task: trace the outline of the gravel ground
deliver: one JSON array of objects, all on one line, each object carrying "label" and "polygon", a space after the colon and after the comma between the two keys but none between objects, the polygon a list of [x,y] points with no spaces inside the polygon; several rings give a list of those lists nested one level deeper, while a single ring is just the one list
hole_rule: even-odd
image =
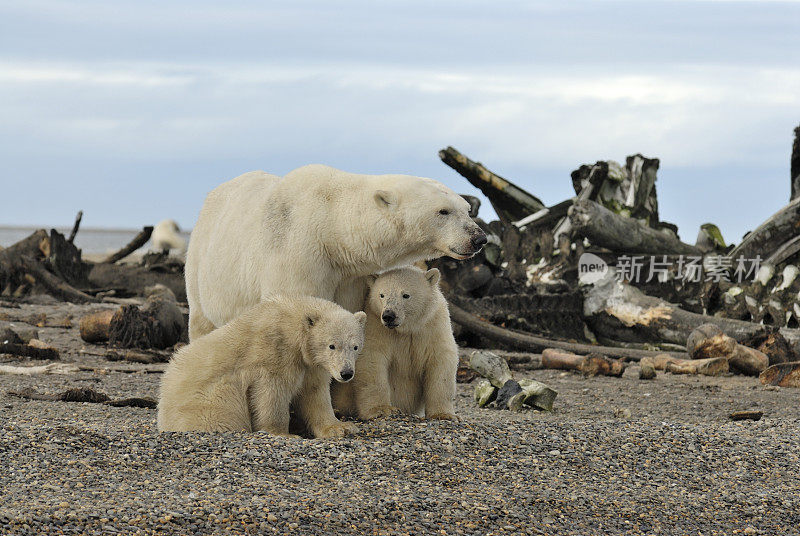
[{"label": "gravel ground", "polygon": [[[717,378],[660,375],[654,381],[640,381],[634,366],[621,378],[584,379],[572,373],[540,370],[523,373],[559,390],[555,413],[513,412],[473,408],[470,385],[460,385],[457,410],[462,422],[428,422],[406,417],[362,423],[359,435],[341,440],[287,440],[260,433],[160,434],[155,431],[155,410],[111,407],[99,404],[29,401],[6,394],[28,386],[50,394],[72,387],[92,387],[113,397],[156,396],[160,374],[87,372],[63,376],[0,376],[0,525],[2,534],[208,534],[212,533],[407,534],[800,534],[799,443],[800,391],[760,387],[755,379],[732,376]],[[118,366],[99,357],[77,354],[81,347],[98,352],[103,349],[80,343],[76,329],[43,328],[39,337],[63,350],[62,360],[95,366]],[[86,311],[84,306],[24,306],[20,309],[0,308],[0,313],[16,315],[45,311],[52,319]],[[757,408],[765,413],[761,421],[730,422],[729,412]]]}]

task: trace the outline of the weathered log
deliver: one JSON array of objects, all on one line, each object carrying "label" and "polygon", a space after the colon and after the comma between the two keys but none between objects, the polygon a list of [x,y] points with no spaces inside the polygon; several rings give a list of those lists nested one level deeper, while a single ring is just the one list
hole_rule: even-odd
[{"label": "weathered log", "polygon": [[7,354],[41,360],[55,360],[60,359],[59,352],[55,348],[49,347],[41,347],[38,345],[10,343],[0,343],[0,354]]},{"label": "weathered log", "polygon": [[126,257],[144,245],[151,237],[153,230],[153,226],[145,226],[129,243],[119,250],[105,259],[103,263],[114,263]]},{"label": "weathered log", "polygon": [[80,227],[81,222],[83,214],[83,210],[79,210],[76,216],[76,218],[73,226],[69,236],[67,240],[70,243],[74,243],[74,240]]},{"label": "weathered log", "polygon": [[144,295],[146,288],[156,284],[162,284],[170,288],[181,303],[186,301],[185,281],[182,273],[157,272],[141,266],[126,264],[116,264],[98,263],[92,265],[88,277],[89,283],[92,287],[106,289],[111,288],[116,289],[117,293],[124,297],[134,295]]},{"label": "weathered log", "polygon": [[21,256],[17,258],[18,266],[21,266],[24,271],[33,275],[37,282],[47,289],[48,293],[55,297],[65,301],[77,303],[87,303],[96,302],[97,299],[73,287],[68,283],[52,274],[45,269],[42,264],[35,261],[25,256]]},{"label": "weathered log", "polygon": [[110,325],[116,310],[110,309],[88,314],[81,318],[79,325],[80,336],[85,341],[91,343],[105,342],[109,339]]},{"label": "weathered log", "polygon": [[686,350],[692,359],[703,359],[723,356],[730,357],[735,351],[737,344],[734,339],[724,334],[719,326],[715,324],[706,323],[699,326],[689,334],[686,344]]},{"label": "weathered log", "polygon": [[106,394],[88,387],[82,387],[78,388],[72,388],[57,394],[50,394],[40,393],[31,388],[27,388],[19,391],[9,391],[10,395],[32,400],[73,402],[90,403],[100,403],[116,407],[140,407],[154,409],[157,407],[157,402],[151,398],[143,397],[137,397],[118,399],[112,399]]},{"label": "weathered log", "polygon": [[[454,304],[450,303],[449,308],[452,321],[460,325],[466,329],[486,338],[502,343],[514,348],[531,352],[539,351],[549,348],[555,348],[581,354],[597,352],[631,360],[638,360],[644,357],[660,355],[665,352],[659,352],[626,348],[620,348],[565,342],[516,332],[493,325],[466,311]],[[684,354],[674,353],[676,357]]]},{"label": "weathered log", "polygon": [[150,296],[141,308],[134,305],[123,306],[115,312],[109,323],[109,343],[113,346],[125,348],[138,348],[142,349],[153,348],[162,349],[172,346],[179,341],[185,328],[184,316],[177,305],[170,290],[168,294],[163,293]]},{"label": "weathered log", "polygon": [[570,370],[581,372],[584,376],[591,377],[599,375],[621,377],[625,369],[625,363],[621,361],[608,358],[598,353],[591,353],[584,356],[554,349],[547,349],[542,352],[542,364],[543,368]]},{"label": "weathered log", "polygon": [[792,238],[783,244],[770,255],[763,263],[765,265],[776,266],[782,263],[799,252],[800,252],[800,235],[799,235]]},{"label": "weathered log", "polygon": [[765,385],[771,385],[785,387],[800,387],[800,361],[777,364],[769,367],[759,375],[760,382]]},{"label": "weathered log", "polygon": [[[584,304],[584,320],[594,332],[610,339],[632,342],[660,341],[684,345],[692,331],[699,326],[709,323],[719,326],[723,332],[738,342],[750,339],[759,335],[765,335],[770,327],[744,321],[704,315],[688,312],[662,300],[644,294],[636,288],[617,281],[612,269],[605,278],[593,284],[583,287],[585,297]],[[800,345],[800,330],[783,328],[778,331],[796,348]],[[614,355],[622,355],[618,352]]]},{"label": "weathered log", "polygon": [[740,411],[737,411],[730,414],[729,417],[732,421],[737,421],[748,420],[757,421],[761,419],[763,415],[763,412],[755,410],[744,410]]},{"label": "weathered log", "polygon": [[750,348],[740,344],[737,344],[733,353],[728,358],[729,364],[731,369],[742,374],[753,376],[757,376],[769,366],[769,358],[764,354],[756,349]]},{"label": "weathered log", "polygon": [[509,224],[544,208],[544,204],[537,198],[516,185],[485,168],[481,163],[472,161],[452,147],[448,147],[438,152],[440,159],[447,165],[464,177],[487,197],[498,215],[503,222]]},{"label": "weathered log", "polygon": [[597,203],[589,200],[576,200],[569,212],[572,236],[586,238],[594,245],[607,248],[617,253],[688,254],[702,256],[702,250],[696,247],[682,242],[670,233],[651,228],[634,219],[618,215]]},{"label": "weathered log", "polygon": [[136,363],[146,364],[165,363],[169,361],[171,354],[149,350],[145,351],[131,350],[119,351],[109,350],[102,355],[110,361],[126,361]]},{"label": "weathered log", "polygon": [[756,338],[744,341],[743,344],[749,347],[753,347],[766,355],[769,360],[769,365],[772,365],[800,360],[800,356],[795,351],[786,339],[777,330]]},{"label": "weathered log", "polygon": [[732,258],[754,259],[758,257],[768,257],[788,241],[796,236],[800,225],[800,199],[795,199],[782,208],[753,231],[746,235],[742,240],[728,255]]},{"label": "weathered log", "polygon": [[697,374],[711,376],[717,376],[725,373],[729,371],[729,362],[724,356],[715,358],[688,360],[672,359],[668,361],[665,367],[665,371],[675,374]]},{"label": "weathered log", "polygon": [[25,367],[27,366],[18,366],[0,365],[0,375],[23,375],[28,376],[42,374],[71,374],[79,371],[79,367],[73,363],[51,363],[46,365]]}]

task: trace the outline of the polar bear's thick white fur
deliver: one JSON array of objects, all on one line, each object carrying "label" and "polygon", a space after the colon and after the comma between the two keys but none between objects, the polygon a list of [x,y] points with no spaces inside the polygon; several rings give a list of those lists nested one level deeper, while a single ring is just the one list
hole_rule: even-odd
[{"label": "polar bear's thick white fur", "polygon": [[365,346],[355,378],[349,385],[332,385],[333,407],[344,414],[355,414],[364,419],[386,416],[399,412],[420,415],[433,419],[454,419],[454,405],[456,378],[458,363],[458,350],[452,331],[447,303],[439,288],[440,272],[436,269],[423,271],[415,267],[406,267],[381,274],[371,285],[366,305],[367,317]]},{"label": "polar bear's thick white fur", "polygon": [[391,268],[445,255],[460,259],[468,258],[478,251],[486,241],[485,235],[469,216],[469,203],[446,186],[431,179],[400,175],[357,175],[321,165],[310,165],[292,171],[282,178],[259,171],[247,173],[219,186],[208,195],[190,239],[185,272],[190,315],[189,332],[191,340],[220,326],[247,308],[273,294],[311,295],[334,301],[351,311],[359,310],[367,290],[363,276]]},{"label": "polar bear's thick white fur", "polygon": [[365,312],[350,313],[334,303],[317,298],[275,296],[257,305],[224,326],[193,341],[173,356],[162,379],[157,420],[158,429],[164,431],[266,431],[278,435],[289,435],[290,406],[295,407],[314,437],[339,437],[356,430],[355,425],[341,422],[335,417],[330,400],[331,377],[339,381],[349,381],[354,375],[356,358],[363,348]]},{"label": "polar bear's thick white fur", "polygon": [[180,236],[180,229],[178,225],[174,220],[167,219],[159,222],[153,229],[151,236],[151,240],[154,250],[159,252],[163,251],[176,250],[181,254],[185,253],[186,247],[186,242],[184,238]]}]

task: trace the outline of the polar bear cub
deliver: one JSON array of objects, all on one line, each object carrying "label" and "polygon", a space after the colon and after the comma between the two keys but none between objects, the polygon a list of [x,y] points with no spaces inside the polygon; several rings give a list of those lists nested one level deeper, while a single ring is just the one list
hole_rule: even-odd
[{"label": "polar bear cub", "polygon": [[399,412],[422,415],[435,419],[455,419],[454,406],[456,375],[458,366],[458,351],[453,335],[446,301],[439,288],[440,272],[436,269],[423,271],[415,267],[406,267],[386,272],[373,278],[365,307],[367,313],[365,350],[359,361],[359,370],[351,386],[334,386],[334,405],[344,414],[355,412],[361,419],[371,419]]},{"label": "polar bear cub", "polygon": [[290,406],[295,407],[314,437],[340,437],[356,430],[355,425],[341,422],[335,417],[330,400],[330,377],[345,383],[354,377],[356,358],[363,348],[366,314],[361,311],[354,314],[331,302],[317,298],[275,296],[257,305],[222,327],[193,341],[173,356],[162,379],[157,424],[161,431],[266,431],[278,435],[289,435]]}]

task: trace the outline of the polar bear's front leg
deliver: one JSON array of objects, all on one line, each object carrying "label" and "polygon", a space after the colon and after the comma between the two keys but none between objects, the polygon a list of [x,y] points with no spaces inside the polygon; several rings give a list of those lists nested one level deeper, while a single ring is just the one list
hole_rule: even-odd
[{"label": "polar bear's front leg", "polygon": [[330,384],[331,378],[327,371],[321,370],[307,373],[304,379],[303,386],[297,400],[298,411],[313,435],[318,438],[336,438],[357,432],[358,428],[355,424],[342,422],[336,418],[332,406],[330,392]]},{"label": "polar bear's front leg", "polygon": [[355,389],[357,410],[359,418],[367,420],[394,415],[400,413],[400,409],[392,405],[391,396],[392,391],[389,380],[389,359],[381,353],[374,353],[363,357],[356,375],[356,382]]},{"label": "polar bear's front leg", "polygon": [[286,437],[299,438],[299,436],[289,433],[291,393],[284,383],[274,379],[260,379],[253,384],[248,393],[250,405],[252,409],[252,427],[254,431],[265,431],[273,435]]},{"label": "polar bear's front leg", "polygon": [[456,393],[456,377],[458,365],[457,352],[454,359],[449,353],[443,355],[433,356],[428,359],[428,366],[425,371],[423,383],[423,396],[425,407],[425,416],[429,419],[436,419],[457,420],[454,408],[454,401]]}]

